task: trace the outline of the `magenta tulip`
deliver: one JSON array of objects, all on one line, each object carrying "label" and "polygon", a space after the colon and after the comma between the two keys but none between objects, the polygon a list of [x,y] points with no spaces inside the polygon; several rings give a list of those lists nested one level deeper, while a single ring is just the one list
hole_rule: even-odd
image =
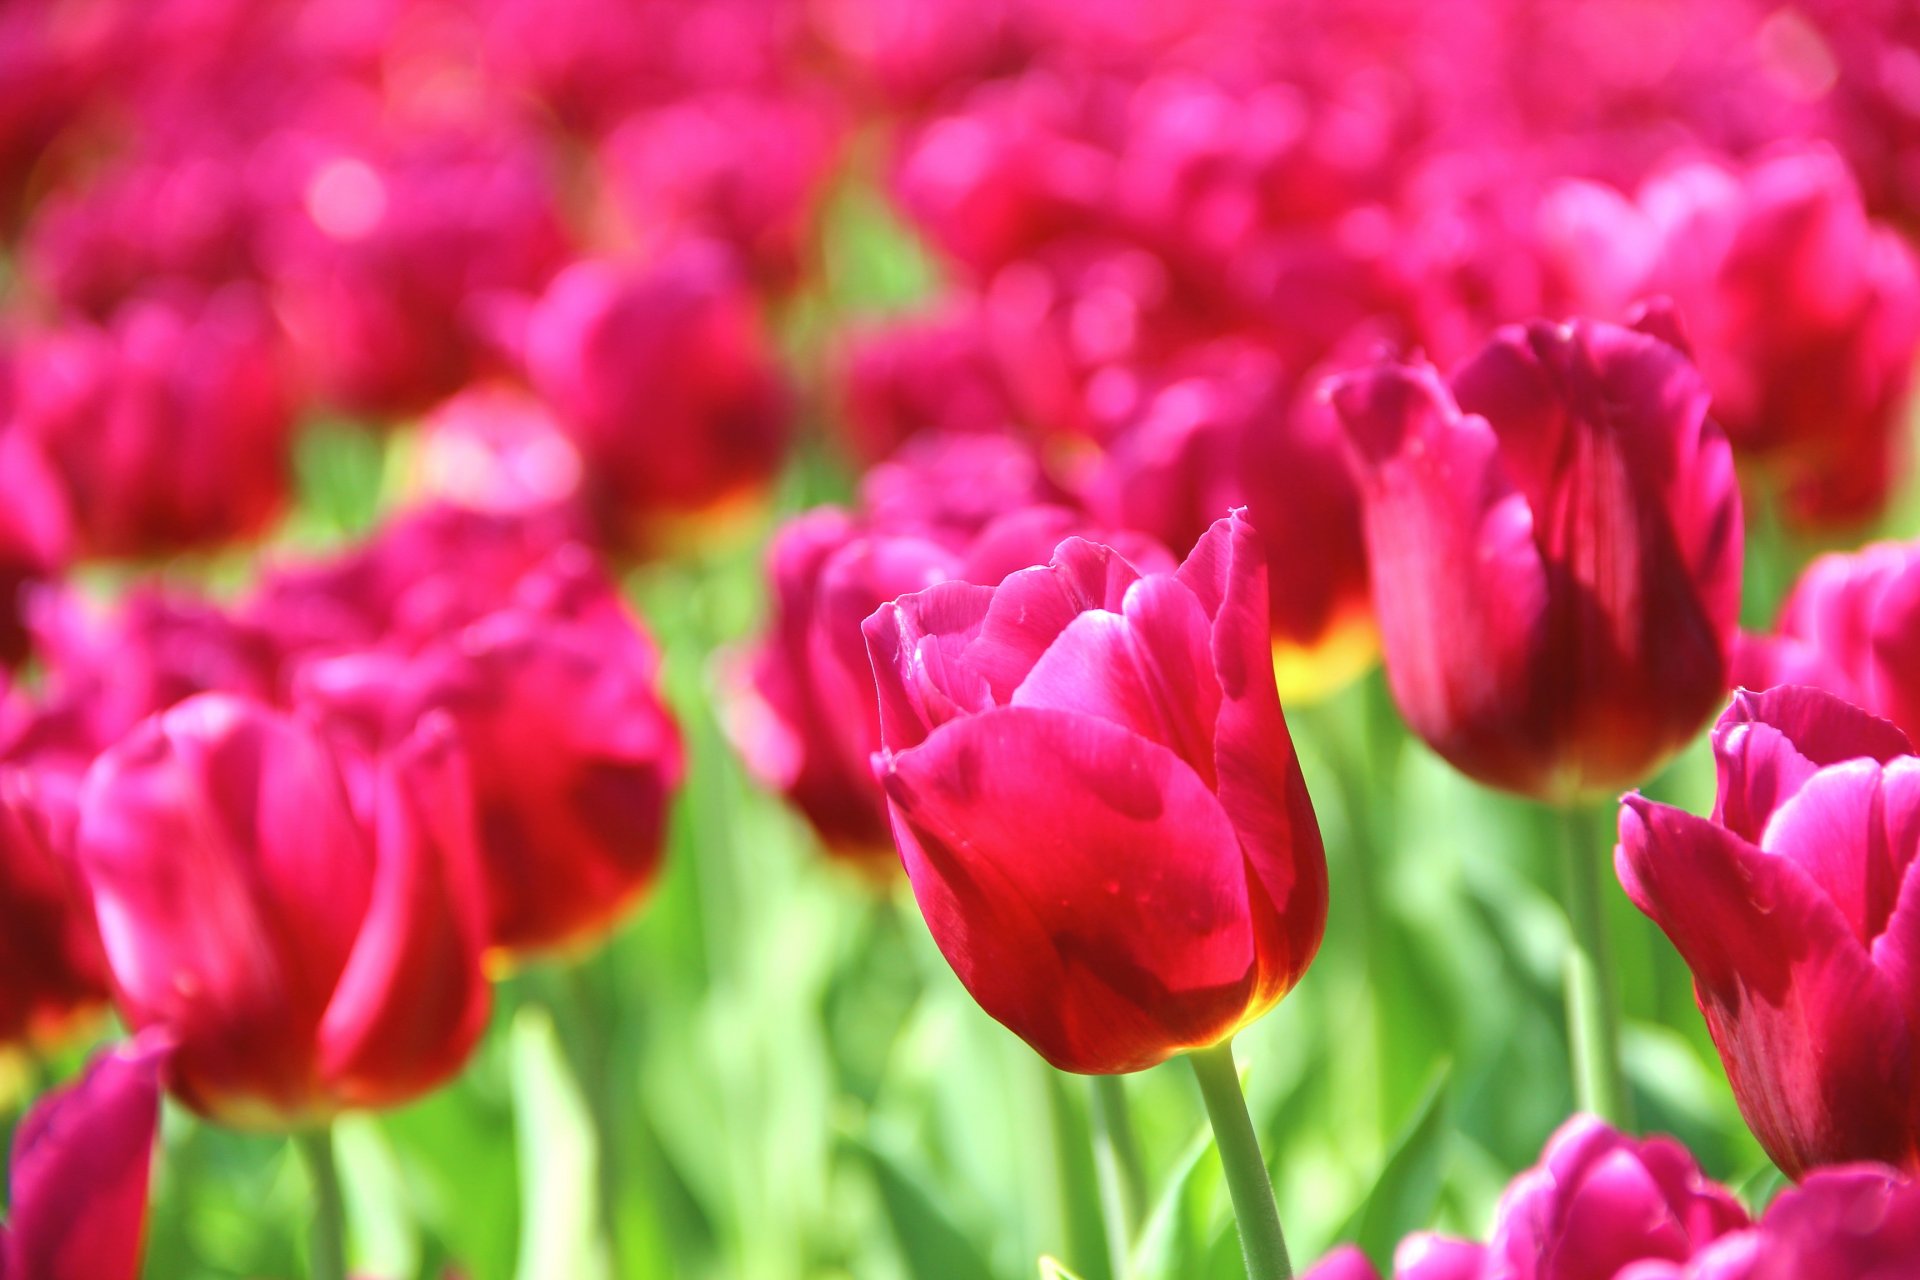
[{"label": "magenta tulip", "polygon": [[1911,738],[1920,731],[1920,543],[1877,543],[1853,552],[1822,555],[1806,569],[1787,600],[1771,635],[1742,637],[1733,671],[1739,684],[1759,690],[1785,684],[1817,686],[1898,725]]},{"label": "magenta tulip", "polygon": [[431,720],[397,749],[374,759],[335,745],[302,723],[247,698],[202,693],[147,721],[92,765],[80,796],[75,851],[91,892],[120,1010],[134,1028],[158,1028],[175,1044],[166,1072],[170,1090],[197,1110],[241,1127],[305,1127],[346,1108],[392,1105],[416,1096],[451,1077],[464,1062],[485,1022],[489,1000],[481,959],[485,936],[465,768],[446,723]]},{"label": "magenta tulip", "polygon": [[1783,1191],[1752,1229],[1722,1239],[1694,1256],[1685,1266],[1649,1265],[1622,1272],[1619,1280],[1901,1280],[1912,1273],[1920,1256],[1920,1186],[1888,1169],[1868,1164],[1815,1171],[1800,1186]]},{"label": "magenta tulip", "polygon": [[404,742],[420,723],[442,718],[456,731],[471,771],[473,811],[492,947],[515,952],[551,949],[597,937],[628,911],[654,882],[663,852],[668,803],[685,770],[678,729],[659,692],[657,651],[585,548],[573,544],[522,578],[498,608],[409,652],[404,646],[385,646],[314,662],[300,672],[294,701],[371,744]]},{"label": "magenta tulip", "polygon": [[44,1046],[56,1040],[80,1016],[105,1006],[109,993],[106,967],[84,888],[65,855],[60,833],[70,824],[66,803],[72,780],[53,769],[44,776],[12,757],[0,762],[0,1045]]},{"label": "magenta tulip", "polygon": [[604,535],[613,542],[649,549],[674,522],[756,494],[771,480],[784,457],[791,428],[791,401],[755,302],[732,255],[715,243],[688,243],[649,267],[582,261],[562,272],[535,305],[527,322],[525,357],[531,384],[553,409],[583,459],[589,494],[598,506]]},{"label": "magenta tulip", "polygon": [[995,588],[948,582],[882,607],[864,626],[879,691],[882,749],[875,757],[907,874],[935,940],[975,1000],[1059,1068],[1092,1074],[1140,1070],[1181,1051],[1217,1045],[1276,1003],[1301,976],[1318,948],[1326,912],[1326,871],[1320,837],[1274,687],[1269,651],[1265,570],[1258,537],[1242,514],[1218,521],[1176,572],[1143,575],[1111,548],[1073,538],[1061,543],[1048,566],[1014,572]]},{"label": "magenta tulip", "polygon": [[1869,1159],[1920,1171],[1920,873],[1914,866],[1920,839],[1920,762],[1897,727],[1817,689],[1784,686],[1762,694],[1740,693],[1712,733],[1720,792],[1712,821],[1630,794],[1621,811],[1616,869],[1628,896],[1661,927],[1693,971],[1695,994],[1746,1120],[1777,1165],[1796,1179],[1821,1165]]},{"label": "magenta tulip", "polygon": [[1336,380],[1331,395],[1348,431],[1361,485],[1375,601],[1390,685],[1407,720],[1432,747],[1469,776],[1511,791],[1559,802],[1601,794],[1644,778],[1692,735],[1724,694],[1742,570],[1740,504],[1727,440],[1707,417],[1706,387],[1681,352],[1653,337],[1613,326],[1578,322],[1507,328],[1445,383],[1430,366],[1385,365]]},{"label": "magenta tulip", "polygon": [[159,1117],[158,1071],[166,1048],[161,1041],[143,1041],[119,1048],[96,1060],[78,1082],[47,1096],[32,1109],[15,1136],[11,1164],[11,1219],[0,1231],[0,1280],[138,1280],[141,1264],[151,1164]]}]

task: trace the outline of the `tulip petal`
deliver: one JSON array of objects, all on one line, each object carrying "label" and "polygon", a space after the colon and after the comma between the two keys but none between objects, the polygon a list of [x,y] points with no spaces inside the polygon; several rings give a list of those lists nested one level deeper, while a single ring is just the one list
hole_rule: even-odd
[{"label": "tulip petal", "polygon": [[1394,1261],[1395,1280],[1480,1280],[1487,1261],[1488,1249],[1478,1243],[1447,1238],[1431,1233],[1421,1232],[1407,1236],[1396,1249]]},{"label": "tulip petal", "polygon": [[1920,837],[1920,760],[1905,756],[1886,767],[1862,758],[1821,769],[1770,815],[1760,845],[1769,852],[1793,860],[1835,905],[1862,945],[1870,945],[1885,928]]},{"label": "tulip petal", "polygon": [[114,1051],[96,1060],[79,1082],[48,1096],[34,1107],[15,1136],[11,1170],[12,1216],[8,1229],[0,1235],[0,1273],[18,1280],[135,1280],[139,1275],[152,1155],[159,1116],[158,1072],[164,1047],[149,1039]]},{"label": "tulip petal", "polygon": [[1121,611],[1126,591],[1141,575],[1113,548],[1071,537],[1056,547],[1050,565],[1013,574],[996,587],[978,635],[966,648],[966,664],[986,681],[996,703],[1004,705],[1057,636],[1077,617],[1089,610]]},{"label": "tulip petal", "polygon": [[1531,793],[1550,767],[1548,728],[1528,711],[1537,654],[1544,640],[1549,587],[1526,497],[1508,479],[1493,430],[1482,417],[1463,415],[1433,369],[1386,366],[1339,379],[1331,392],[1354,449],[1363,496],[1377,615],[1395,699],[1417,732],[1450,762],[1483,781]]},{"label": "tulip petal", "polygon": [[380,765],[373,818],[378,861],[371,902],[351,956],[319,1028],[319,1071],[333,1095],[351,1106],[377,1107],[400,1102],[447,1078],[464,1060],[485,1025],[490,993],[480,962],[486,943],[486,919],[472,823],[473,800],[451,723],[437,713]]},{"label": "tulip petal", "polygon": [[1230,1033],[1246,1013],[1256,977],[1245,865],[1229,819],[1199,777],[1170,751],[1103,719],[1044,708],[1001,707],[944,726],[918,747],[886,758],[883,780],[895,814],[895,831],[919,906],[948,961],[980,1005],[1061,1069],[1085,1072],[1133,1071]]},{"label": "tulip petal", "polygon": [[988,685],[959,657],[978,635],[994,596],[993,588],[949,581],[882,606],[862,626],[877,689],[882,743],[887,750],[898,751],[920,744],[930,732],[964,710],[981,710],[994,704]]},{"label": "tulip petal", "polygon": [[1261,928],[1262,992],[1275,1000],[1295,983],[1316,954],[1324,927],[1328,893],[1324,852],[1317,821],[1281,707],[1270,658],[1269,605],[1264,544],[1244,512],[1237,511],[1209,527],[1177,574],[1198,597],[1212,620],[1211,659],[1222,693],[1214,745],[1218,798],[1240,836],[1252,874],[1262,891],[1256,905],[1277,912],[1277,928]]},{"label": "tulip petal", "polygon": [[1749,1124],[1780,1168],[1795,1176],[1812,1164],[1865,1156],[1898,1160],[1907,1155],[1914,1121],[1914,1045],[1902,1012],[1841,913],[1792,859],[1763,852],[1722,827],[1630,794],[1621,809],[1616,869],[1627,896],[1667,934],[1694,974],[1696,995]]},{"label": "tulip petal", "polygon": [[1331,1252],[1302,1275],[1301,1280],[1379,1280],[1379,1273],[1361,1250],[1351,1245],[1345,1245]]},{"label": "tulip petal", "polygon": [[1890,760],[1911,752],[1905,736],[1894,726],[1822,690],[1783,685],[1758,694],[1740,690],[1711,735],[1720,779],[1714,819],[1750,842],[1758,843],[1770,815],[1822,767],[1853,759]]},{"label": "tulip petal", "polygon": [[1060,633],[1011,696],[1010,704],[1078,712],[1109,720],[1175,752],[1212,788],[1215,784],[1214,731],[1222,694],[1212,677],[1209,620],[1194,595],[1170,575],[1139,579],[1126,591],[1121,614],[1095,609],[1080,614]]}]

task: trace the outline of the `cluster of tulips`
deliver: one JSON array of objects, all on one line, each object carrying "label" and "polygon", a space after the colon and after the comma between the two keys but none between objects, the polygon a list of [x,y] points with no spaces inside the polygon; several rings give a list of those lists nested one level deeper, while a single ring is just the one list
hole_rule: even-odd
[{"label": "cluster of tulips", "polygon": [[[42,1096],[16,1132],[0,1280],[129,1280],[139,1274],[161,1094],[220,1127],[290,1135],[311,1167],[313,1280],[348,1274],[331,1123],[427,1096],[469,1063],[503,976],[578,962],[641,908],[659,874],[689,754],[624,576],[752,539],[788,478],[850,459],[862,473],[846,503],[798,512],[772,531],[759,633],[710,657],[720,721],[749,774],[796,810],[855,892],[885,896],[903,879],[934,943],[977,1005],[1059,1070],[1090,1076],[1112,1243],[1101,1266],[1123,1280],[1143,1194],[1121,1077],[1185,1055],[1212,1125],[1250,1280],[1293,1271],[1231,1042],[1307,977],[1328,925],[1330,853],[1285,716],[1381,665],[1405,724],[1469,780],[1567,812],[1565,960],[1574,1115],[1506,1191],[1484,1243],[1419,1233],[1393,1259],[1401,1280],[1899,1280],[1920,1270],[1920,542],[1880,542],[1814,559],[1770,628],[1740,630],[1748,532],[1780,549],[1859,544],[1901,490],[1920,318],[1920,13],[1903,2],[1224,0],[312,0],[18,0],[0,14],[0,1044],[28,1059],[109,1037],[84,1075]],[[1615,882],[1682,956],[1742,1117],[1792,1187],[1746,1204],[1671,1138],[1634,1136],[1605,906]],[[1715,718],[1716,806],[1704,817],[1636,793]],[[378,522],[317,514],[317,491],[379,490]],[[1316,1280],[1377,1276],[1351,1247],[1318,1263]],[[319,456],[370,460],[358,476],[315,475]],[[1583,838],[1579,815],[1603,809],[1618,842]]]}]

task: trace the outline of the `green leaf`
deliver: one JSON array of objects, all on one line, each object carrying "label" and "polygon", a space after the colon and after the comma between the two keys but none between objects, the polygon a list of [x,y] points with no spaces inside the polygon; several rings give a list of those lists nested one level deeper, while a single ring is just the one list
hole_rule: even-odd
[{"label": "green leaf", "polygon": [[1370,1191],[1339,1233],[1342,1239],[1351,1240],[1379,1264],[1386,1265],[1401,1237],[1430,1224],[1439,1199],[1450,1131],[1447,1121],[1450,1066],[1443,1064],[1435,1070],[1412,1115],[1395,1140]]},{"label": "green leaf", "polygon": [[1041,1280],[1083,1280],[1080,1276],[1069,1270],[1059,1260],[1044,1256],[1039,1261],[1039,1271]]},{"label": "green leaf", "polygon": [[878,1189],[898,1241],[908,1274],[918,1280],[992,1280],[994,1272],[969,1233],[947,1216],[938,1197],[897,1158],[860,1137],[847,1136],[843,1144],[867,1167]]},{"label": "green leaf", "polygon": [[604,1280],[609,1270],[597,1221],[597,1150],[590,1119],[578,1087],[570,1075],[550,1017],[539,1008],[524,1006],[515,1014],[511,1028],[511,1068],[521,1180],[522,1229],[517,1280]]}]

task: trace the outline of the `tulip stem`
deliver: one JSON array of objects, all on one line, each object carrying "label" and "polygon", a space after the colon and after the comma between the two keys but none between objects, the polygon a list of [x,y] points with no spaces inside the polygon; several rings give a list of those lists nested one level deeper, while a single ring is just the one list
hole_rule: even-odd
[{"label": "tulip stem", "polygon": [[334,1151],[331,1127],[323,1126],[294,1134],[292,1141],[307,1167],[312,1186],[314,1214],[310,1238],[311,1261],[310,1280],[346,1280],[346,1237],[344,1203]]},{"label": "tulip stem", "polygon": [[1621,1062],[1619,999],[1606,928],[1605,900],[1607,860],[1582,811],[1571,806],[1563,811],[1566,838],[1564,854],[1566,873],[1565,903],[1571,940],[1566,969],[1566,998],[1569,1036],[1577,1107],[1621,1128],[1632,1126],[1631,1106]]},{"label": "tulip stem", "polygon": [[1147,1189],[1144,1167],[1128,1108],[1123,1079],[1112,1075],[1089,1076],[1094,1155],[1107,1231],[1111,1274],[1118,1280],[1124,1280],[1130,1271],[1131,1247],[1145,1213]]},{"label": "tulip stem", "polygon": [[1273,1189],[1239,1081],[1230,1039],[1209,1048],[1192,1051],[1187,1055],[1196,1075],[1214,1133],[1236,1217],[1248,1280],[1291,1280],[1292,1272]]}]

